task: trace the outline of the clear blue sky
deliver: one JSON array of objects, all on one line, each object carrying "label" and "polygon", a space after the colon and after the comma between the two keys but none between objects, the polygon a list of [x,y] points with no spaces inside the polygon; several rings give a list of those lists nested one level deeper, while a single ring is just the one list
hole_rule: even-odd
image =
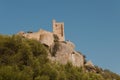
[{"label": "clear blue sky", "polygon": [[87,60],[92,60],[92,62],[96,65],[101,66],[99,67],[110,69],[110,70],[120,74],[120,62],[119,64],[120,58],[120,0],[0,0],[0,33],[3,34],[14,34],[20,31],[36,31],[40,29],[41,28],[47,30],[52,31],[51,23],[52,19],[56,19],[57,21],[61,21],[65,23],[65,32],[66,40],[70,40],[75,43],[76,47],[77,48],[75,49],[80,51],[87,56]]}]

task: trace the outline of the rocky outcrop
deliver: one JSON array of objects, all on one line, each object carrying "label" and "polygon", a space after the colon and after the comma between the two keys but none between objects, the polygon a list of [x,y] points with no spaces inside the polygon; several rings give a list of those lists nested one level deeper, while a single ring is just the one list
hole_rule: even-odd
[{"label": "rocky outcrop", "polygon": [[[73,43],[68,41],[64,42],[59,42],[54,44],[51,48],[51,53],[56,52],[53,56],[50,57],[51,60],[62,64],[68,64],[66,63],[70,62],[75,66],[84,66],[84,59],[83,55],[78,52],[74,50],[75,47]],[[57,46],[54,45],[58,44],[57,45]],[[56,48],[58,49],[55,49]],[[55,50],[57,51],[54,51]]]},{"label": "rocky outcrop", "polygon": [[94,67],[93,63],[91,61],[87,61],[85,65],[86,66]]}]

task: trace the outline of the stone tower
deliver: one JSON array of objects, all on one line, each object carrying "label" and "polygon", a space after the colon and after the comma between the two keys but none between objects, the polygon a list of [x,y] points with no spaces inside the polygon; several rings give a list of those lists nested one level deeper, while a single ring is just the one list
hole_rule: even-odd
[{"label": "stone tower", "polygon": [[64,30],[64,23],[62,22],[56,22],[54,19],[53,21],[53,34],[56,34],[58,37],[60,42],[61,41],[65,41]]}]

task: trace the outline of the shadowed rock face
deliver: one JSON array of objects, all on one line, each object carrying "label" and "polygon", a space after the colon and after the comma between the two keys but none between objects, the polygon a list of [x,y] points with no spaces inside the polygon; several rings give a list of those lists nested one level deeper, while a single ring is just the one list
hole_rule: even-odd
[{"label": "shadowed rock face", "polygon": [[68,64],[66,63],[70,62],[75,66],[83,66],[84,64],[84,59],[83,55],[75,51],[74,48],[75,47],[73,43],[69,42],[64,42],[66,43],[60,42],[59,43],[59,47],[57,51],[56,52],[55,56],[50,58],[52,59],[51,60],[58,62],[62,64]]}]

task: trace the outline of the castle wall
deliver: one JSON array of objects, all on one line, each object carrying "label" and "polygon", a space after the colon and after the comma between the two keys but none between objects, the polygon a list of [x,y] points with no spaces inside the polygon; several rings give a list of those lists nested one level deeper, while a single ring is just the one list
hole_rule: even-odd
[{"label": "castle wall", "polygon": [[46,46],[51,46],[53,44],[54,40],[53,33],[43,30],[39,30],[38,32],[30,33],[23,33],[22,36],[26,37],[24,38],[33,39],[39,41],[43,44],[48,45]]},{"label": "castle wall", "polygon": [[39,38],[40,34],[37,32],[33,32],[35,33],[27,33],[23,34],[24,37],[30,39],[39,40]]},{"label": "castle wall", "polygon": [[49,46],[51,46],[54,42],[54,40],[53,33],[43,30],[39,30],[41,31],[38,33],[40,33],[39,40],[40,42]]}]

